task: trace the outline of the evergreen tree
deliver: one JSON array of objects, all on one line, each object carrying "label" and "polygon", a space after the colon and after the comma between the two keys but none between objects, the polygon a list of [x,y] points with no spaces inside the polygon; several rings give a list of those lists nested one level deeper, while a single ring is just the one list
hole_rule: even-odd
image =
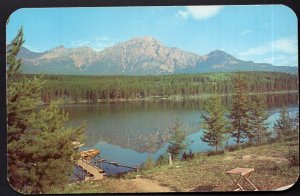
[{"label": "evergreen tree", "polygon": [[286,107],[284,105],[281,109],[280,113],[280,117],[279,118],[274,125],[274,129],[277,135],[277,137],[281,137],[289,135],[292,132],[293,128],[292,121],[289,115]]},{"label": "evergreen tree", "polygon": [[[183,95],[187,96],[194,95],[199,95],[203,93],[231,94],[234,89],[233,83],[230,78],[235,75],[233,73],[203,73],[199,74],[183,74],[172,76],[111,76],[73,76],[67,75],[63,76],[51,75],[44,75],[48,82],[44,85],[43,92],[43,97],[45,101],[58,99],[62,96],[64,99],[68,99],[73,101],[77,100],[78,101],[86,99],[90,102],[95,102],[99,99],[138,98],[145,98],[164,94],[164,96]],[[247,85],[245,92],[249,93],[268,92],[285,90],[285,81],[290,81],[291,86],[288,90],[298,90],[298,79],[297,75],[283,73],[265,72],[244,72],[240,74],[244,78]],[[219,89],[214,89],[214,82]],[[271,100],[268,104],[274,104]],[[32,77],[35,75],[30,75],[28,76]],[[164,93],[160,94],[162,90]],[[48,92],[49,96],[46,94]]]},{"label": "evergreen tree", "polygon": [[294,117],[292,124],[293,122],[293,131],[295,132],[299,131],[299,112],[297,112],[295,118]]},{"label": "evergreen tree", "polygon": [[25,131],[29,125],[28,122],[28,112],[34,109],[35,105],[39,98],[39,92],[41,88],[42,84],[38,79],[28,80],[25,78],[23,78],[19,81],[14,81],[15,76],[19,73],[19,69],[21,64],[21,60],[16,57],[21,47],[24,42],[23,37],[23,32],[21,28],[17,35],[7,47],[7,51],[6,56],[8,66],[7,69],[7,123],[8,127],[7,131],[8,163],[8,175],[10,183],[16,188],[20,188],[22,186],[21,181],[22,179],[19,178],[19,173],[23,171],[17,168],[20,168],[18,162],[20,159],[19,148],[24,148],[19,146],[19,142],[20,138],[24,135]]},{"label": "evergreen tree", "polygon": [[18,59],[17,56],[18,52],[19,52],[21,47],[24,42],[23,35],[23,30],[22,26],[20,30],[19,30],[17,35],[7,47],[6,59],[8,64],[10,65],[8,68],[7,73],[7,77],[9,78],[14,74],[18,72],[21,65],[21,59]]},{"label": "evergreen tree", "polygon": [[146,160],[144,164],[143,165],[144,170],[145,169],[149,169],[153,168],[155,164],[152,158],[153,157],[149,155]]},{"label": "evergreen tree", "polygon": [[228,116],[231,122],[232,128],[231,126],[230,135],[236,139],[236,142],[238,146],[242,141],[242,139],[247,138],[248,130],[249,130],[248,123],[249,118],[248,117],[248,104],[247,97],[245,94],[246,89],[246,85],[244,79],[242,78],[240,73],[236,73],[234,80],[234,91],[231,109],[229,116]]},{"label": "evergreen tree", "polygon": [[210,100],[207,107],[206,106],[207,115],[203,114],[201,115],[204,120],[204,124],[203,128],[207,130],[203,131],[203,135],[201,138],[202,141],[208,143],[209,146],[215,147],[217,151],[219,146],[223,146],[223,142],[224,142],[226,138],[225,135],[226,128],[226,124],[223,114],[224,116],[224,109],[222,105],[220,96],[216,95],[210,99]]},{"label": "evergreen tree", "polygon": [[81,141],[84,129],[84,125],[77,128],[65,128],[64,123],[69,118],[67,114],[59,110],[56,104],[51,104],[46,108],[39,111],[35,112],[37,104],[41,97],[41,91],[44,81],[40,78],[27,79],[24,75],[21,79],[17,79],[20,73],[21,60],[16,57],[23,43],[23,31],[21,29],[15,39],[7,47],[7,62],[8,66],[7,73],[7,123],[8,127],[7,131],[8,163],[8,178],[10,183],[16,190],[26,193],[42,193],[47,191],[53,186],[63,185],[69,177],[73,168],[72,157],[75,158],[75,150],[71,141]]},{"label": "evergreen tree", "polygon": [[[25,184],[28,186],[33,187],[34,192],[47,192],[52,187],[57,187],[67,183],[73,170],[74,161],[73,160],[77,158],[77,154],[72,143],[75,141],[83,141],[84,124],[77,128],[65,128],[64,124],[68,119],[68,113],[67,113],[60,109],[56,103],[51,103],[47,108],[43,109],[38,112],[34,112],[30,115],[29,122],[31,125],[31,130],[27,132],[27,135],[19,142],[28,148],[21,149],[23,166],[27,170],[22,172],[26,179]],[[31,144],[29,148],[28,143]]]},{"label": "evergreen tree", "polygon": [[255,141],[255,142],[259,143],[267,139],[270,135],[271,134],[267,131],[267,127],[268,123],[265,122],[268,118],[266,110],[266,106],[261,96],[255,95],[252,100],[251,103],[250,113],[249,118],[249,130],[247,136],[249,140],[249,142]]},{"label": "evergreen tree", "polygon": [[186,133],[183,131],[178,123],[176,123],[174,127],[171,130],[171,135],[168,147],[167,148],[168,153],[170,153],[174,159],[178,158],[178,155],[186,148],[187,144],[185,140],[186,140]]},{"label": "evergreen tree", "polygon": [[6,53],[8,67],[7,70],[7,123],[8,127],[7,131],[8,153],[8,172],[9,176],[14,176],[16,171],[17,166],[15,162],[18,158],[17,151],[18,153],[18,149],[16,146],[17,143],[24,134],[28,126],[29,126],[28,121],[29,112],[33,110],[40,97],[40,92],[42,85],[42,81],[35,77],[34,79],[30,80],[24,77],[18,81],[15,80],[16,76],[20,73],[19,69],[21,64],[21,60],[17,58],[17,55],[23,42],[23,32],[21,27],[16,37],[7,47],[7,55]]}]

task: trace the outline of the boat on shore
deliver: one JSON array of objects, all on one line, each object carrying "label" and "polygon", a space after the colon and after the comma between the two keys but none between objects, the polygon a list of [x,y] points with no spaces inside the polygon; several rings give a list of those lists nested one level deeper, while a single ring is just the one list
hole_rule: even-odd
[{"label": "boat on shore", "polygon": [[81,151],[80,154],[81,158],[86,159],[91,159],[95,157],[100,154],[100,150],[96,149],[88,149],[90,150]]}]

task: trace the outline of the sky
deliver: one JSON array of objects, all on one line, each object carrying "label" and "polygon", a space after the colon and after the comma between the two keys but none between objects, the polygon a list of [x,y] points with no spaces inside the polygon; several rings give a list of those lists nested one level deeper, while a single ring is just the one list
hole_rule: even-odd
[{"label": "sky", "polygon": [[170,6],[148,7],[115,7],[81,8],[23,8],[15,11],[10,17],[6,30],[7,34],[5,42],[9,43],[15,36],[19,28],[23,26],[25,42],[24,47],[36,52],[43,52],[61,45],[70,48],[85,46],[91,47],[98,51],[136,37],[147,36],[152,36],[168,47],[175,47],[201,55],[204,55],[214,50],[222,50],[242,60],[251,60],[258,63],[269,63],[279,66],[298,66],[298,37],[297,18],[293,10],[283,5],[240,5],[232,6]]}]

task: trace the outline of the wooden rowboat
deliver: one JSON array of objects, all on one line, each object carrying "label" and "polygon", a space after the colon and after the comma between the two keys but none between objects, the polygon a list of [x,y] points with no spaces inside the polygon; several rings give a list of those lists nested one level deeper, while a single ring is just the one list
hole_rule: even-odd
[{"label": "wooden rowboat", "polygon": [[81,158],[86,158],[84,159],[88,158],[92,158],[100,154],[100,150],[96,149],[88,149],[90,150],[82,151],[80,153]]}]

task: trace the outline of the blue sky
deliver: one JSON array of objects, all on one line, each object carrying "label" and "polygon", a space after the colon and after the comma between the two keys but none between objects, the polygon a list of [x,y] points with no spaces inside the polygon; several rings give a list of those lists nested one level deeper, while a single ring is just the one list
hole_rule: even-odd
[{"label": "blue sky", "polygon": [[241,6],[176,6],[154,7],[134,7],[66,8],[24,8],[16,11],[11,15],[7,30],[7,43],[12,40],[21,25],[24,29],[25,42],[24,46],[33,51],[41,52],[63,45],[68,48],[72,47],[89,46],[97,50],[101,50],[105,48],[138,36],[153,36],[166,46],[179,48],[202,55],[217,49],[222,50],[238,58],[245,60],[252,60],[256,62],[263,62],[286,66],[298,66],[298,53],[297,18],[291,9],[283,5],[245,5]]}]

